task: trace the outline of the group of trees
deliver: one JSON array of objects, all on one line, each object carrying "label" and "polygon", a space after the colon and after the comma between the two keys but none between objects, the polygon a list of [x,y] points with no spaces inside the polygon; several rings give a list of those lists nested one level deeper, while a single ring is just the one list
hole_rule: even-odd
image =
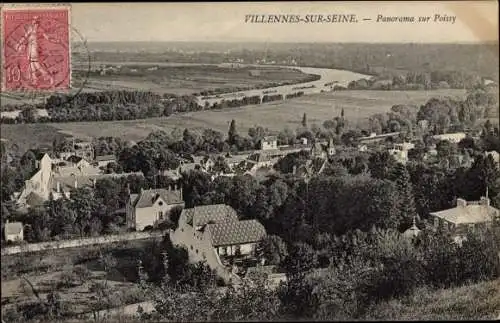
[{"label": "group of trees", "polygon": [[[250,276],[251,281],[246,279],[237,287],[230,286],[220,289],[212,272],[203,269],[203,264],[197,265],[199,275],[189,276],[193,269],[186,269],[181,256],[167,247],[161,250],[171,250],[162,257],[160,252],[152,252],[156,270],[143,266],[139,268],[140,272],[161,272],[152,285],[148,284],[143,274],[140,283],[155,303],[155,313],[141,315],[144,320],[180,321],[247,320],[347,320],[368,318],[378,306],[391,299],[402,299],[413,294],[416,290],[425,287],[431,292],[439,288],[448,288],[485,280],[497,279],[500,274],[500,264],[497,253],[499,246],[498,233],[490,230],[469,235],[467,240],[461,246],[451,243],[451,237],[445,232],[424,232],[414,241],[403,238],[399,233],[392,230],[373,229],[366,232],[358,230],[331,239],[324,236],[318,236],[313,246],[299,242],[286,245],[277,236],[268,236],[262,247],[273,264],[277,264],[286,272],[287,280],[275,289],[271,288],[265,274]],[[320,259],[329,256],[333,261],[325,265]],[[192,278],[192,283],[181,282],[186,276]],[[203,283],[197,283],[199,277],[203,277]]]},{"label": "group of trees", "polygon": [[453,126],[459,131],[474,125],[478,119],[493,117],[492,113],[498,112],[498,87],[496,91],[491,89],[482,90],[482,89],[475,90],[469,93],[464,101],[447,98],[432,98],[426,104],[421,106],[417,114],[417,120],[425,120],[430,124],[428,125],[434,134],[440,134],[445,133]]},{"label": "group of trees", "polygon": [[418,90],[441,89],[446,89],[450,88],[457,89],[472,89],[483,85],[483,81],[481,77],[476,74],[459,72],[460,71],[445,71],[437,70],[430,72],[410,72],[393,76],[392,79],[386,73],[367,79],[352,81],[348,84],[348,89],[359,90]]}]

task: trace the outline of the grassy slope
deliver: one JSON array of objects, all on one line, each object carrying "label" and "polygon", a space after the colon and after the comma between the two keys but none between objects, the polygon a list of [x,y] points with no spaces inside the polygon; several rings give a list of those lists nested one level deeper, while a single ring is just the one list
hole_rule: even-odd
[{"label": "grassy slope", "polygon": [[364,319],[377,320],[473,320],[493,319],[500,317],[500,279],[487,282],[483,282],[451,289],[443,289],[432,292],[424,288],[420,289],[411,296],[404,300],[394,300],[381,304],[370,310],[370,314]]}]

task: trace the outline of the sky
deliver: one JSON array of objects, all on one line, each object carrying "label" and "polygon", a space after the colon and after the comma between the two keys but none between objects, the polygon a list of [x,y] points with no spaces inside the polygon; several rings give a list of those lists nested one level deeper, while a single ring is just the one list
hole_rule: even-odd
[{"label": "sky", "polygon": [[[282,2],[266,3],[260,2],[223,3],[78,3],[72,4],[72,25],[88,42],[105,41],[216,41],[289,42],[401,42],[431,43],[442,42],[448,43],[492,41],[498,40],[498,1],[423,2],[373,2]],[[356,14],[359,23],[290,24],[279,24],[245,23],[245,16],[253,14],[299,14],[303,17],[308,14]],[[430,16],[433,21],[435,13],[444,16],[456,16],[455,23],[445,22],[435,22],[421,23],[375,22],[379,14],[385,16],[424,16]],[[363,22],[363,18],[371,19]]]}]

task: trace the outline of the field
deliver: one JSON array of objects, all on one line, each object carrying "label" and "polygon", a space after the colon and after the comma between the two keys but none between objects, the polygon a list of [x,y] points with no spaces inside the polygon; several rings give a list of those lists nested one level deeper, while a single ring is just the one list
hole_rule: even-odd
[{"label": "field", "polygon": [[21,148],[32,147],[42,143],[50,145],[57,132],[86,139],[101,136],[112,136],[135,141],[141,140],[153,131],[160,130],[169,131],[176,127],[181,128],[211,128],[226,133],[232,119],[236,120],[238,130],[243,134],[247,133],[248,128],[258,125],[279,131],[287,127],[295,130],[300,124],[303,113],[307,113],[309,125],[316,124],[320,126],[324,121],[340,114],[340,109],[344,108],[346,118],[351,121],[361,122],[374,113],[385,112],[389,111],[392,106],[398,104],[413,104],[418,106],[425,103],[429,98],[448,96],[459,98],[464,98],[464,90],[435,90],[431,91],[344,91],[318,94],[285,101],[225,110],[208,110],[174,115],[167,118],[156,118],[139,120],[99,122],[52,123],[48,124],[40,124],[2,125],[1,138],[17,143]]},{"label": "field", "polygon": [[[87,88],[99,90],[108,89],[149,90],[159,93],[171,93],[180,95],[189,94],[211,89],[222,88],[265,86],[277,82],[291,82],[298,83],[303,81],[309,76],[297,70],[274,67],[244,68],[237,68],[210,66],[206,65],[202,66],[160,66],[152,67],[140,66],[127,66],[127,70],[121,70],[108,75],[99,75],[93,71],[88,80]],[[252,76],[249,71],[258,71],[259,75]],[[152,68],[156,70],[149,70]]]},{"label": "field", "polygon": [[[103,304],[99,304],[96,292],[91,285],[95,283],[107,283],[107,290],[113,302],[112,307],[140,302],[144,299],[142,293],[134,282],[136,278],[136,268],[137,260],[141,258],[142,252],[148,242],[144,240],[122,244],[112,244],[104,246],[75,248],[43,252],[27,255],[2,256],[2,281],[1,285],[2,315],[16,306],[38,300],[32,290],[20,276],[26,277],[33,285],[43,300],[50,291],[56,291],[60,294],[62,301],[69,307],[71,314],[86,313],[96,309]],[[116,265],[107,273],[98,258],[100,253],[107,257],[111,257],[116,260]],[[65,278],[76,267],[85,268],[88,272],[88,277],[81,279],[76,274],[70,279]]]}]

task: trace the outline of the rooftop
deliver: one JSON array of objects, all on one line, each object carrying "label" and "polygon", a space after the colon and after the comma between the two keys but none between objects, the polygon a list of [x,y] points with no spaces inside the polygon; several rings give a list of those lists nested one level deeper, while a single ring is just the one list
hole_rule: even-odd
[{"label": "rooftop", "polygon": [[182,210],[185,212],[187,219],[187,223],[188,223],[194,226],[202,226],[209,223],[215,223],[231,221],[238,221],[238,216],[235,210],[231,206],[223,204],[217,204],[215,205],[209,205],[197,206],[193,208]]},{"label": "rooftop", "polygon": [[84,159],[83,158],[75,155],[71,155],[73,156],[68,157],[66,160],[72,163],[77,163]]},{"label": "rooftop", "polygon": [[261,223],[256,220],[246,220],[242,221],[233,221],[211,224],[207,224],[207,229],[210,232],[212,245],[215,247],[257,242],[263,239],[266,235],[265,229]]},{"label": "rooftop", "polygon": [[43,205],[44,201],[44,200],[41,196],[34,192],[31,192],[27,195],[26,200],[26,204],[30,206],[39,206]]},{"label": "rooftop", "polygon": [[100,156],[97,156],[95,159],[95,161],[111,161],[116,159],[117,158],[113,155],[104,155]]},{"label": "rooftop", "polygon": [[139,208],[151,207],[160,197],[167,205],[178,204],[183,203],[182,194],[182,190],[160,189],[150,189],[148,190],[144,190],[137,194],[130,194],[130,198],[134,207]]},{"label": "rooftop", "polygon": [[64,190],[73,189],[75,180],[76,179],[78,183],[78,187],[89,186],[93,186],[93,179],[97,180],[107,178],[113,178],[124,177],[132,175],[140,176],[144,176],[142,172],[131,173],[113,174],[99,174],[85,175],[81,175],[75,171],[74,176],[69,174],[69,175],[58,176],[56,172],[53,179],[51,182],[52,190],[56,191],[58,181],[60,184],[60,188]]},{"label": "rooftop", "polygon": [[261,140],[269,142],[270,141],[277,141],[278,137],[277,139],[277,136],[266,136]]},{"label": "rooftop", "polygon": [[499,216],[498,215],[499,210],[493,207],[488,205],[481,202],[473,201],[475,202],[466,202],[462,199],[458,199],[456,207],[436,212],[431,212],[430,214],[455,224],[472,224],[477,223],[492,222],[495,215]]}]

